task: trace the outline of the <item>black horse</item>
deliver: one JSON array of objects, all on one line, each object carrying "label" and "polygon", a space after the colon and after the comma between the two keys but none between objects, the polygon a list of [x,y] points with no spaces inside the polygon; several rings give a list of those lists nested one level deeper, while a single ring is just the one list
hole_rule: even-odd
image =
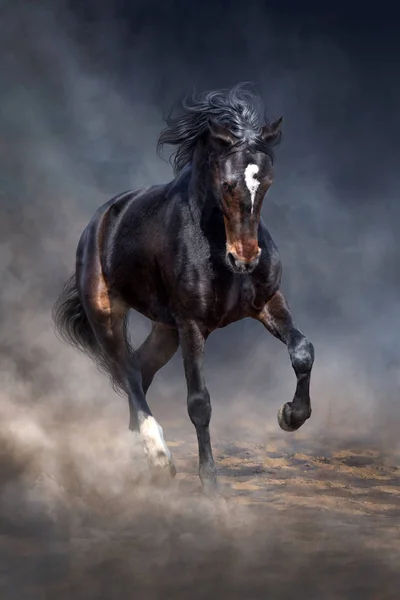
[{"label": "black horse", "polygon": [[[273,180],[273,146],[280,141],[282,119],[270,123],[260,115],[260,99],[241,85],[231,89],[193,96],[183,102],[179,116],[170,116],[158,142],[158,151],[167,143],[176,147],[174,155],[175,178],[170,183],[116,196],[98,209],[82,234],[77,250],[76,272],[67,282],[53,309],[53,318],[60,337],[90,355],[101,369],[108,373],[115,388],[129,397],[130,429],[140,433],[150,465],[174,475],[175,469],[160,426],[154,418],[146,401],[146,394],[156,372],[164,366],[181,346],[188,392],[188,413],[197,433],[199,452],[199,476],[206,489],[215,490],[217,482],[209,431],[211,404],[203,372],[203,361],[206,339],[212,331],[249,316],[260,321],[270,333],[287,345],[297,384],[293,400],[283,405],[278,414],[279,425],[286,431],[296,431],[311,415],[309,388],[314,355],[313,345],[294,325],[285,299],[280,291],[281,265],[277,249],[260,216],[263,199]],[[150,335],[136,351],[130,346],[127,330],[127,314],[131,307],[153,321]]]}]

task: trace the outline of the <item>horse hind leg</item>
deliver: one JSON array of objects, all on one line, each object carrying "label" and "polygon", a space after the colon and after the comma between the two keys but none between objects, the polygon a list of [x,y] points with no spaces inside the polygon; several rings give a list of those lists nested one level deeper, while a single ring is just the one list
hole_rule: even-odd
[{"label": "horse hind leg", "polygon": [[85,311],[96,338],[107,369],[116,385],[127,394],[129,403],[130,417],[130,428],[140,434],[149,464],[156,472],[166,472],[173,476],[177,473],[173,464],[170,452],[164,440],[162,430],[152,414],[145,397],[142,380],[142,374],[139,360],[131,350],[126,336],[126,316],[128,307],[115,298],[111,297],[104,278],[100,268],[100,262],[94,258],[91,265],[82,265],[78,272],[77,282]]},{"label": "horse hind leg", "polygon": [[156,373],[169,362],[176,352],[179,346],[179,335],[177,329],[169,327],[159,323],[154,322],[150,333],[143,343],[135,353],[135,358],[139,361],[142,378],[142,385],[145,395],[150,386]]}]

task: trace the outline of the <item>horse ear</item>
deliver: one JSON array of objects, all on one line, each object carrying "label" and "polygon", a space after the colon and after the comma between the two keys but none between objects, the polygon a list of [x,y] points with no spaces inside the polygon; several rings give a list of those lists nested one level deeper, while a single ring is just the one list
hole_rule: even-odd
[{"label": "horse ear", "polygon": [[280,138],[282,133],[282,129],[283,117],[281,117],[269,125],[264,125],[261,131],[261,135],[264,141],[270,144],[278,142]]},{"label": "horse ear", "polygon": [[211,139],[216,142],[225,147],[229,147],[236,143],[237,139],[231,132],[228,128],[213,121],[210,118],[208,121],[208,128],[210,135]]}]

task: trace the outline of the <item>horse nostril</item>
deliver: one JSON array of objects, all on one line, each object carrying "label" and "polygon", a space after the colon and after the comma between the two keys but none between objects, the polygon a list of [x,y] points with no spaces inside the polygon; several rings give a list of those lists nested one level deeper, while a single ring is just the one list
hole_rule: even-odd
[{"label": "horse nostril", "polygon": [[228,252],[227,257],[229,262],[231,266],[235,268],[237,266],[236,259],[232,252]]},{"label": "horse nostril", "polygon": [[251,260],[247,260],[243,258],[239,258],[235,252],[227,252],[226,257],[228,263],[235,272],[244,274],[247,273],[251,273],[255,268],[258,265],[261,252],[258,253],[256,257]]},{"label": "horse nostril", "polygon": [[254,270],[257,266],[259,262],[260,258],[261,251],[248,265],[248,270],[250,271]]}]

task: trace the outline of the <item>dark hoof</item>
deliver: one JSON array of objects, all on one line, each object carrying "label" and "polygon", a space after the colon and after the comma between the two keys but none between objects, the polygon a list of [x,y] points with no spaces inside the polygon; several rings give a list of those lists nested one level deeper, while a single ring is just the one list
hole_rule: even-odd
[{"label": "dark hoof", "polygon": [[303,424],[311,415],[311,409],[308,411],[301,410],[297,410],[293,408],[293,403],[289,402],[291,403],[286,403],[279,409],[278,414],[278,423],[282,430],[289,432],[297,431]]},{"label": "dark hoof", "polygon": [[212,499],[220,497],[217,480],[216,471],[215,466],[210,468],[204,468],[199,470],[199,476],[202,484],[202,488],[203,492],[208,498]]},{"label": "dark hoof", "polygon": [[202,481],[202,490],[204,495],[208,498],[214,500],[222,498],[222,496],[220,492],[219,491],[218,486],[216,481],[209,481],[205,480],[207,481]]},{"label": "dark hoof", "polygon": [[175,478],[177,471],[175,465],[171,462],[169,467],[169,471],[171,478]]}]

